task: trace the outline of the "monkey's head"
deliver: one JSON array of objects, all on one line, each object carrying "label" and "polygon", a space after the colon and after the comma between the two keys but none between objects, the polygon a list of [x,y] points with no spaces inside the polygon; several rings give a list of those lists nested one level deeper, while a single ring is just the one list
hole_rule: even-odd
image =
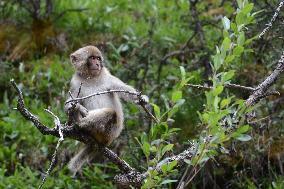
[{"label": "monkey's head", "polygon": [[80,74],[83,76],[88,77],[95,77],[99,76],[103,67],[103,58],[102,54],[98,48],[94,46],[87,46],[82,48],[81,48],[76,51],[70,55],[70,58],[73,65],[79,73]]}]

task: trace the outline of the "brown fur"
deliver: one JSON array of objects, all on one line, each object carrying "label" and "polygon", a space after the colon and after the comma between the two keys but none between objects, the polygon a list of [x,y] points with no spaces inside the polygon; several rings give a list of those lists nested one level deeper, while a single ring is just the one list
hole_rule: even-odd
[{"label": "brown fur", "polygon": [[[81,128],[85,129],[102,145],[109,145],[119,136],[121,131],[123,128],[123,117],[122,106],[120,100],[121,97],[125,100],[135,102],[138,100],[136,96],[123,93],[115,93],[113,94],[109,94],[101,95],[80,101],[76,108],[77,112],[76,121]],[[73,64],[77,72],[72,78],[70,86],[70,90],[73,96],[76,97],[81,83],[83,84],[79,96],[80,97],[86,96],[94,93],[111,89],[121,89],[134,92],[136,91],[134,88],[122,82],[122,81],[110,74],[108,70],[104,67],[102,53],[95,46],[86,46],[72,53],[70,57]],[[94,151],[91,146],[87,146],[81,151],[70,161],[69,167],[74,173],[80,169],[84,162],[90,159],[90,153]],[[90,62],[96,64],[95,68],[99,68],[91,71]],[[70,108],[71,104],[67,104],[65,107],[66,112]],[[91,62],[89,57],[93,57]]]}]

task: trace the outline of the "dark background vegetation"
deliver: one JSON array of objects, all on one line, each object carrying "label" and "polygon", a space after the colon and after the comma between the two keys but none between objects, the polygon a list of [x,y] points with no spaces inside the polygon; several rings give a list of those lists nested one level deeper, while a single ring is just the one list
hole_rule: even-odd
[{"label": "dark background vegetation", "polygon": [[[216,46],[221,43],[223,30],[221,20],[225,15],[229,18],[234,16],[237,5],[236,1],[212,0],[203,0],[191,5],[189,0],[137,0],[133,1],[125,0],[69,0],[65,1],[41,0],[0,0],[0,119],[0,188],[37,188],[41,180],[41,176],[48,168],[57,140],[51,136],[43,136],[15,110],[15,92],[11,87],[9,81],[13,77],[24,92],[26,105],[46,124],[52,126],[54,121],[43,109],[48,107],[62,119],[67,120],[62,107],[67,95],[69,82],[74,71],[69,60],[69,54],[82,46],[92,44],[103,50],[107,66],[114,75],[137,88],[150,97],[152,102],[164,109],[170,92],[181,76],[179,66],[183,66],[192,78],[189,83],[200,84],[208,83],[211,72],[210,62]],[[234,141],[227,145],[230,153],[217,156],[214,160],[209,160],[187,188],[258,188],[282,188],[284,180],[284,153],[283,94],[279,97],[270,97],[259,104],[256,110],[257,120],[249,132],[252,137],[251,141],[243,142]],[[234,66],[236,74],[232,82],[248,86],[254,86],[261,82],[271,71],[283,50],[283,12],[264,39],[254,41],[250,46],[252,50],[246,52]],[[116,188],[112,181],[113,175],[119,172],[116,166],[103,159],[84,167],[82,173],[74,179],[66,168],[66,164],[80,145],[72,140],[66,140],[60,148],[57,165],[45,184],[45,188]],[[132,104],[124,104],[126,119],[123,133],[111,148],[134,167],[145,171],[143,154],[135,138],[149,131],[149,119],[145,118],[145,114]],[[174,152],[178,153],[188,145],[188,140],[199,137],[200,129],[198,111],[202,111],[205,100],[204,91],[188,87],[184,89],[185,103],[174,117],[175,122],[170,126],[182,129],[170,141],[175,144]],[[258,35],[269,21],[279,1],[256,0],[250,2],[254,3],[254,11],[262,11],[256,17],[256,23],[247,27],[246,35],[250,37]],[[246,99],[249,93],[233,89],[235,96]],[[284,92],[282,75],[275,87],[281,94]],[[185,166],[171,177],[178,180],[184,172]],[[177,183],[160,186],[163,188],[175,188]]]}]

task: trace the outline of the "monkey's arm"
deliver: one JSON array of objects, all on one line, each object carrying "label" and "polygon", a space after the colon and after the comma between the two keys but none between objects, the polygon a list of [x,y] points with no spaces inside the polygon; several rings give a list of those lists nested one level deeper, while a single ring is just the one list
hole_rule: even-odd
[{"label": "monkey's arm", "polygon": [[[111,88],[109,89],[122,90],[133,92],[139,92],[136,89],[131,86],[126,84],[122,81],[119,79],[113,76],[111,76]],[[139,99],[137,95],[128,94],[126,93],[117,93],[119,97],[126,101],[129,101],[134,103],[138,103],[140,99]],[[144,100],[147,104],[149,100],[149,98],[147,96],[143,95],[142,96],[142,100]]]},{"label": "monkey's arm", "polygon": [[[82,117],[84,117],[88,114],[88,110],[82,105],[78,102],[71,102],[67,104],[66,103],[64,107],[64,111],[68,114],[69,114],[72,108],[75,111],[73,112],[78,112],[80,113]],[[72,99],[70,98],[69,98],[65,101],[67,102],[68,101]],[[71,107],[75,106],[74,107],[74,108]]]},{"label": "monkey's arm", "polygon": [[[76,113],[76,112],[80,113],[82,117],[84,117],[88,114],[88,110],[83,106],[82,106],[81,102],[71,102],[73,103],[69,103],[65,104],[64,109],[64,111],[68,114],[69,114],[71,109]],[[71,80],[71,85],[70,90],[72,97],[70,95],[69,97],[66,101],[66,102],[78,96],[78,93],[80,86],[76,87],[72,86],[74,85],[72,81]]]}]

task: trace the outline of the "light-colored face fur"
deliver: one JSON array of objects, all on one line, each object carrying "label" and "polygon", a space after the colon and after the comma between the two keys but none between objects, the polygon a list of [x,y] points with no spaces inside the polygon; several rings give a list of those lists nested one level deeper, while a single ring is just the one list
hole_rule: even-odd
[{"label": "light-colored face fur", "polygon": [[81,48],[76,51],[70,55],[70,58],[73,65],[81,76],[91,78],[99,76],[103,67],[103,58],[102,54],[98,48],[94,46],[88,46]]}]

